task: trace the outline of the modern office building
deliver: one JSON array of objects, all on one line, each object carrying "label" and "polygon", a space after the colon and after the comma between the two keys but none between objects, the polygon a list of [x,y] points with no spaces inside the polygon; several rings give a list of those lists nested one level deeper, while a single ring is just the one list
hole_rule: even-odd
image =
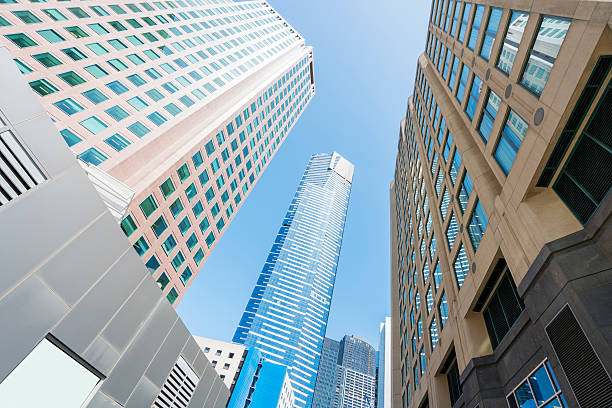
[{"label": "modern office building", "polygon": [[504,1],[470,2],[451,0],[434,0],[425,51],[418,59],[415,86],[400,128],[395,177],[390,187],[391,207],[392,383],[393,407],[547,407],[612,407],[612,368],[610,304],[612,297],[612,194],[612,131],[610,117],[612,98],[612,33],[609,23],[612,13],[612,3],[601,1]]},{"label": "modern office building", "polygon": [[239,375],[247,353],[246,348],[242,345],[198,336],[194,336],[196,341],[212,365],[231,393],[232,393]]},{"label": "modern office building", "polygon": [[0,13],[0,37],[74,154],[94,168],[99,177],[111,176],[116,182],[101,191],[124,231],[172,304],[176,306],[225,230],[314,94],[312,48],[306,47],[303,38],[264,1],[189,0],[138,2],[100,0],[86,3],[72,1],[22,2],[4,1]]},{"label": "modern office building", "polygon": [[227,406],[227,408],[295,408],[295,398],[293,390],[286,366],[272,362],[264,358],[263,354],[255,348],[248,349],[235,387]]},{"label": "modern office building", "polygon": [[233,341],[261,351],[267,360],[287,365],[298,407],[309,407],[312,399],[331,302],[351,188],[354,166],[336,152],[332,154],[316,154],[311,157],[277,236],[236,330]]},{"label": "modern office building", "polygon": [[312,402],[312,408],[376,408],[377,398],[377,354],[375,350],[367,341],[356,336],[346,335],[340,342],[331,339],[325,338],[319,366],[319,370]]},{"label": "modern office building", "polygon": [[0,294],[0,403],[4,407],[118,408],[123,407],[224,407],[229,396],[228,391],[181,320],[160,291],[89,180],[16,67],[6,48],[0,46],[0,201],[0,256],[2,260]]},{"label": "modern office building", "polygon": [[392,378],[392,352],[392,340],[391,317],[385,317],[385,321],[380,323],[380,330],[378,351],[377,378],[377,397],[376,408],[392,408],[392,402],[391,386]]}]

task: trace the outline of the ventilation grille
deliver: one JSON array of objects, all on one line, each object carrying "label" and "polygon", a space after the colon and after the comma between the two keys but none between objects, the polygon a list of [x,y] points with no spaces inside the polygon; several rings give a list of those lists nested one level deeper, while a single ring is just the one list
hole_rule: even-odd
[{"label": "ventilation grille", "polygon": [[187,407],[199,380],[199,378],[180,355],[177,361],[162,387],[160,393],[151,407],[160,408],[185,408]]},{"label": "ventilation grille", "polygon": [[0,206],[7,203],[22,194],[44,181],[46,178],[31,156],[17,139],[9,128],[5,126],[0,118]]},{"label": "ventilation grille", "polygon": [[558,167],[566,153],[573,139],[603,82],[605,79],[612,64],[612,56],[608,55],[600,57],[583,91],[578,100],[550,157],[537,183],[538,187],[547,187],[550,183]]},{"label": "ventilation grille", "polygon": [[581,408],[591,408],[612,407],[612,382],[576,319],[567,304],[545,329],[548,336]]},{"label": "ventilation grille", "polygon": [[522,313],[524,306],[517,292],[516,287],[508,270],[504,275],[486,307],[483,312],[485,323],[491,342],[492,348],[495,349],[510,330]]},{"label": "ventilation grille", "polygon": [[553,188],[570,209],[583,224],[587,222],[606,195],[612,186],[612,131],[612,89],[611,82],[585,128],[565,165],[558,179]]}]

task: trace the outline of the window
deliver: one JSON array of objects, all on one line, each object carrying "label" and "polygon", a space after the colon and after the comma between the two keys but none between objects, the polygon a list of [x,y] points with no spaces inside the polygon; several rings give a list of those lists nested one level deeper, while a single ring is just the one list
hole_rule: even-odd
[{"label": "window", "polygon": [[81,93],[84,96],[94,104],[98,104],[106,100],[108,100],[108,97],[95,88]]},{"label": "window", "polygon": [[124,109],[117,105],[115,105],[105,110],[106,113],[110,116],[117,121],[120,121],[130,116],[129,115]]},{"label": "window", "polygon": [[462,243],[458,252],[454,262],[454,271],[457,283],[459,289],[461,289],[463,283],[468,273],[469,269],[469,265],[467,256],[464,247]]},{"label": "window", "polygon": [[449,250],[450,251],[453,247],[456,237],[458,233],[458,224],[454,213],[453,215],[452,213],[451,218],[449,224],[446,230],[447,241]]},{"label": "window", "polygon": [[152,255],[149,259],[145,264],[145,265],[151,274],[152,275],[158,270],[161,265],[155,255]]},{"label": "window", "polygon": [[479,201],[477,201],[473,212],[469,222],[468,228],[468,232],[474,251],[477,250],[480,242],[488,224],[488,220],[486,214]]},{"label": "window", "polygon": [[185,193],[189,201],[193,200],[197,194],[197,190],[195,185],[196,184],[192,183],[185,189]]},{"label": "window", "polygon": [[115,70],[120,71],[127,69],[128,69],[128,67],[125,63],[120,60],[115,58],[115,59],[108,60],[107,63],[112,66]]},{"label": "window", "polygon": [[78,39],[80,38],[84,38],[89,37],[89,34],[88,34],[79,27],[77,26],[71,26],[69,27],[65,27],[66,31],[67,31],[74,37]]},{"label": "window", "polygon": [[462,16],[461,26],[460,29],[458,38],[459,42],[464,42],[468,21],[470,16],[471,8],[471,3],[466,2]]},{"label": "window", "polygon": [[180,200],[180,198],[177,198],[169,207],[172,214],[175,219],[181,212],[182,212],[184,208]]},{"label": "window", "polygon": [[141,236],[133,245],[134,248],[140,257],[142,257],[150,248],[150,247],[144,236]]},{"label": "window", "polygon": [[529,53],[529,59],[524,69],[520,83],[537,96],[540,96],[546,83],[570,25],[572,20],[554,16],[544,16],[540,22],[536,39]]},{"label": "window", "polygon": [[451,28],[451,36],[454,37],[456,32],[457,24],[461,7],[461,1],[457,1],[455,4],[455,9],[453,14],[453,18]]},{"label": "window", "polygon": [[454,90],[456,76],[458,71],[459,58],[453,55],[453,62],[451,70],[451,74],[448,86],[452,90]]},{"label": "window", "polygon": [[127,100],[128,103],[134,108],[139,111],[143,110],[144,109],[149,105],[145,102],[140,97],[136,96]]},{"label": "window", "polygon": [[188,265],[180,276],[180,279],[183,285],[186,285],[192,276],[193,275],[191,270],[189,266]]},{"label": "window", "polygon": [[43,96],[53,93],[57,92],[59,89],[52,84],[48,81],[44,79],[40,79],[40,80],[33,81],[29,83],[32,89],[40,95]]},{"label": "window", "polygon": [[507,397],[508,406],[511,408],[525,407],[544,408],[566,407],[567,405],[553,371],[549,362],[545,360],[511,393]]},{"label": "window", "polygon": [[38,44],[26,35],[22,33],[17,33],[19,34],[12,34],[6,35],[6,38],[13,42],[15,44],[20,48],[24,48],[38,45]]},{"label": "window", "polygon": [[133,232],[137,231],[137,226],[132,217],[129,213],[122,221],[120,225],[121,225],[121,228],[127,237],[131,236]]},{"label": "window", "polygon": [[158,207],[158,206],[153,195],[151,194],[144,200],[139,205],[142,211],[145,216],[145,218],[148,218]]},{"label": "window", "polygon": [[129,141],[119,134],[115,132],[115,134],[106,139],[105,138],[105,142],[115,149],[115,150],[120,151],[122,150],[131,144]]},{"label": "window", "polygon": [[162,273],[158,279],[157,278],[157,283],[159,284],[161,291],[162,289],[163,291],[170,281],[168,277],[167,277],[165,273]]},{"label": "window", "polygon": [[159,238],[168,227],[168,226],[163,216],[160,216],[158,219],[151,224],[151,228],[157,237]]},{"label": "window", "polygon": [[150,113],[152,114],[147,115],[147,118],[156,125],[159,126],[160,126],[165,122],[168,120],[163,116],[157,112]]},{"label": "window", "polygon": [[44,66],[48,68],[62,64],[62,62],[50,53],[46,52],[48,53],[44,53],[33,55],[32,57],[42,64]]},{"label": "window", "polygon": [[79,7],[69,7],[68,10],[72,13],[78,18],[85,18],[90,17],[84,10]]},{"label": "window", "polygon": [[501,101],[500,97],[494,92],[490,90],[486,99],[485,106],[482,113],[478,130],[485,143],[487,143],[489,139],[493,126]]},{"label": "window", "polygon": [[65,39],[54,30],[50,29],[45,29],[47,30],[41,30],[37,31],[41,36],[51,43],[55,43],[65,41]]},{"label": "window", "polygon": [[128,80],[138,87],[143,85],[146,84],[146,81],[141,77],[137,74],[132,74],[127,77]]},{"label": "window", "polygon": [[482,80],[476,75],[474,75],[471,90],[470,90],[468,102],[466,108],[466,112],[471,121],[473,119],[480,94],[481,89],[482,85]]},{"label": "window", "polygon": [[72,115],[79,112],[83,111],[84,108],[79,104],[71,98],[67,98],[65,99],[64,99],[54,103],[54,105],[68,115]]},{"label": "window", "polygon": [[171,178],[169,178],[163,182],[160,186],[160,191],[161,189],[162,193],[166,199],[175,191],[175,187],[173,183]]},{"label": "window", "polygon": [[168,292],[167,296],[167,299],[171,305],[175,302],[178,297],[178,293],[174,287]]},{"label": "window", "polygon": [[448,304],[446,299],[445,292],[443,292],[438,307],[441,324],[442,329],[443,328],[449,316]]},{"label": "window", "polygon": [[107,84],[105,85],[108,87],[115,93],[119,95],[128,91],[129,89],[119,81],[114,81]]},{"label": "window", "polygon": [[91,44],[86,44],[87,48],[88,48],[97,55],[103,55],[109,53],[109,51],[101,45],[98,43],[89,43]]},{"label": "window", "polygon": [[27,24],[40,23],[42,22],[42,20],[29,11],[13,11],[12,13],[25,23]]},{"label": "window", "polygon": [[478,36],[480,30],[480,26],[483,20],[485,7],[484,5],[477,5],[473,20],[470,34],[468,40],[468,48],[474,52]]},{"label": "window", "polygon": [[108,127],[107,125],[96,117],[94,116],[93,116],[79,122],[80,124],[92,133],[94,134],[98,134],[99,133]]},{"label": "window", "polygon": [[455,355],[455,351],[453,349],[447,360],[448,361],[452,361],[446,373],[447,381],[449,392],[451,406],[454,406],[462,394],[462,389],[460,381],[460,376]]},{"label": "window", "polygon": [[487,61],[489,60],[491,54],[492,48],[499,26],[501,19],[503,9],[499,8],[493,7],[490,12],[488,21],[483,42],[481,46],[480,56]]},{"label": "window", "polygon": [[467,65],[463,64],[457,91],[456,97],[457,101],[461,104],[463,100],[463,98],[467,84],[467,82],[470,71],[469,67]]},{"label": "window", "polygon": [[127,126],[128,131],[129,130],[138,137],[141,138],[150,132],[150,130],[144,125],[141,122],[137,121],[131,125]]},{"label": "window", "polygon": [[506,268],[504,273],[486,306],[483,311],[483,316],[493,351],[497,347],[520,316],[524,308],[524,306],[517,292],[516,287],[510,273]]},{"label": "window", "polygon": [[513,11],[511,15],[509,23],[503,43],[502,49],[498,58],[497,66],[501,71],[507,75],[509,75],[511,69],[522,38],[525,26],[529,17],[529,13],[520,11]]},{"label": "window", "polygon": [[27,74],[33,71],[33,70],[21,61],[18,59],[14,59],[15,62],[17,66],[22,74]]},{"label": "window", "polygon": [[61,12],[56,9],[43,9],[42,11],[50,18],[55,21],[63,21],[67,20],[67,17],[62,14]]},{"label": "window", "polygon": [[108,72],[103,69],[97,64],[94,64],[90,66],[86,66],[84,69],[88,72],[95,78],[97,79],[108,75]]},{"label": "window", "polygon": [[465,171],[464,177],[463,177],[457,198],[462,213],[465,212],[473,187],[469,174]]},{"label": "window", "polygon": [[178,270],[184,262],[185,260],[185,258],[181,251],[179,250],[172,260],[171,263],[174,269],[174,270],[178,272]]},{"label": "window", "polygon": [[514,111],[510,110],[506,120],[506,122],[502,131],[494,155],[498,163],[507,176],[510,171],[518,151],[521,145],[528,126],[526,122]]},{"label": "window", "polygon": [[69,147],[70,147],[82,141],[82,139],[68,129],[64,129],[60,130],[60,133]]},{"label": "window", "polygon": [[184,163],[177,171],[177,173],[181,182],[183,182],[190,176],[190,172],[188,167],[186,163]]},{"label": "window", "polygon": [[83,405],[93,391],[100,378],[78,361],[58,347],[50,340],[45,338],[35,347],[3,381],[0,385],[0,399],[5,406],[24,407],[79,407]]},{"label": "window", "polygon": [[177,243],[173,235],[171,233],[167,238],[162,244],[162,247],[167,255],[171,253],[174,248],[176,247]]}]

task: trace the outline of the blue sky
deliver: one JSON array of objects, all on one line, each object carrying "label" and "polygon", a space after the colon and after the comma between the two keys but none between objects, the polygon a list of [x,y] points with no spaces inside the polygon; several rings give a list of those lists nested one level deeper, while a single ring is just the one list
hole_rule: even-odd
[{"label": "blue sky", "polygon": [[354,1],[314,0],[271,0],[270,4],[299,32],[314,49],[316,94],[198,275],[178,308],[179,313],[193,334],[230,341],[306,165],[311,154],[338,151],[355,165],[355,174],[326,337],[339,339],[346,334],[356,334],[368,340],[377,348],[379,323],[390,311],[389,274],[389,183],[393,177],[399,124],[405,113],[407,100],[412,91],[417,57],[424,49],[430,1],[387,0],[378,2],[359,0]]}]

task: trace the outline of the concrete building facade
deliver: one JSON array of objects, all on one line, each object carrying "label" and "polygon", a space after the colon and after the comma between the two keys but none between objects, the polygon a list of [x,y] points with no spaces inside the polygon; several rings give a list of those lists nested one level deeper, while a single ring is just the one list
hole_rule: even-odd
[{"label": "concrete building facade", "polygon": [[197,336],[193,336],[198,344],[229,390],[231,395],[234,388],[246,356],[247,350],[243,345]]},{"label": "concrete building facade", "polygon": [[86,407],[90,408],[149,407],[224,407],[229,396],[228,391],[181,320],[166,300],[88,178],[87,174],[67,147],[45,111],[15,66],[7,49],[0,46],[1,93],[0,101],[0,229],[3,233],[0,257],[3,261],[0,295],[0,322],[5,329],[0,331],[0,397],[3,406],[26,407]]},{"label": "concrete building facade", "polygon": [[610,216],[612,209],[612,150],[610,121],[612,61],[611,3],[600,1],[481,1],[434,0],[425,51],[419,58],[413,95],[409,99],[405,120],[401,121],[395,177],[390,186],[391,202],[392,391],[394,407],[603,407],[612,405],[612,360],[609,311],[612,297],[612,262]]},{"label": "concrete building facade", "polygon": [[306,47],[303,38],[266,3],[261,1],[201,0],[139,2],[101,0],[85,5],[70,1],[38,3],[4,2],[0,15],[0,37],[70,148],[82,161],[116,179],[123,194],[115,194],[115,212],[126,234],[172,304],[176,306],[225,230],[314,94],[312,48]]},{"label": "concrete building facade", "polygon": [[316,154],[311,157],[270,252],[233,337],[233,341],[261,351],[267,360],[287,366],[298,408],[308,408],[311,404],[332,297],[352,183],[354,166],[337,152],[333,154]]}]

